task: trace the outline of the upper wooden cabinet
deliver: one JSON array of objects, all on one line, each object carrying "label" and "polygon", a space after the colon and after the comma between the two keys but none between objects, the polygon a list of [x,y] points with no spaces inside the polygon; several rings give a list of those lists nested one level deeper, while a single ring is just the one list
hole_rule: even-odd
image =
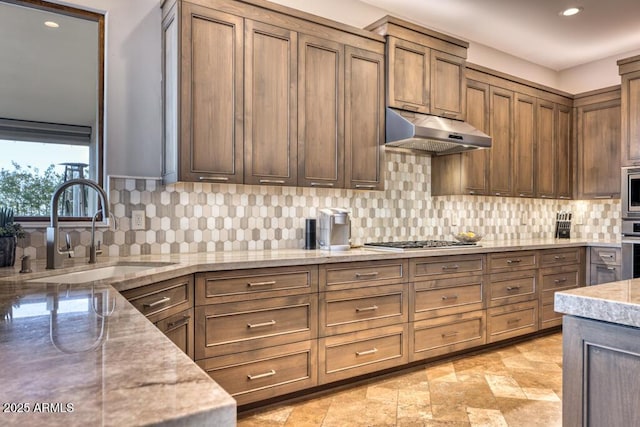
[{"label": "upper wooden cabinet", "polygon": [[387,37],[387,105],[396,108],[458,119],[465,119],[465,63],[468,43],[427,29],[394,17],[387,16],[365,28]]},{"label": "upper wooden cabinet", "polygon": [[164,144],[163,177],[166,182],[185,181],[205,181],[239,183],[243,181],[243,43],[244,22],[242,18],[185,2],[173,6],[163,21],[163,44]]},{"label": "upper wooden cabinet", "polygon": [[514,133],[514,148],[513,167],[514,195],[521,197],[533,197],[535,194],[535,183],[536,145],[536,109],[537,103],[536,98],[518,93],[515,94]]},{"label": "upper wooden cabinet", "polygon": [[555,194],[556,181],[555,166],[554,166],[556,154],[555,123],[555,105],[551,102],[539,101],[537,108],[537,162],[538,168],[536,176],[537,196],[543,198],[554,198]]},{"label": "upper wooden cabinet", "polygon": [[492,137],[492,146],[490,150],[490,157],[489,194],[499,196],[509,196],[513,195],[512,165],[513,158],[514,112],[514,94],[512,91],[492,86],[490,90],[490,134]]},{"label": "upper wooden cabinet", "polygon": [[584,94],[577,96],[574,103],[575,111],[574,121],[575,125],[577,142],[577,198],[582,199],[619,198],[621,189],[620,162],[621,118],[620,95],[620,87],[615,87]]},{"label": "upper wooden cabinet", "polygon": [[618,61],[619,70],[621,77],[621,113],[622,117],[621,124],[621,133],[622,149],[621,166],[636,166],[640,165],[640,56],[623,59]]},{"label": "upper wooden cabinet", "polygon": [[560,104],[556,104],[556,125],[555,129],[556,143],[556,157],[554,165],[555,169],[556,179],[555,197],[559,199],[572,199],[572,194],[573,182],[572,178],[573,174],[573,151],[571,132],[571,108]]},{"label": "upper wooden cabinet", "polygon": [[298,37],[297,32],[246,19],[245,24],[245,74],[244,78],[245,96],[244,128],[245,134],[245,184],[270,184],[297,185],[297,140],[297,97]]},{"label": "upper wooden cabinet", "polygon": [[165,182],[187,181],[373,189],[382,189],[383,183],[381,160],[384,129],[384,40],[381,36],[268,2],[244,2],[221,0],[211,3],[214,9],[180,0],[163,1],[163,178]]}]

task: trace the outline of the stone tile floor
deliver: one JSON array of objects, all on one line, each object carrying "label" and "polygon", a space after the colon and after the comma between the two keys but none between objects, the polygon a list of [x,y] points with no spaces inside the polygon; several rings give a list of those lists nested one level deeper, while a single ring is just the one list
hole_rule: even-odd
[{"label": "stone tile floor", "polygon": [[286,403],[238,418],[238,427],[271,426],[303,427],[320,426],[324,427],[367,426],[439,426],[457,427],[468,426],[524,427],[528,426],[545,427],[561,426],[562,370],[562,334],[557,333],[458,359],[438,362],[358,384],[348,388],[291,404]]}]

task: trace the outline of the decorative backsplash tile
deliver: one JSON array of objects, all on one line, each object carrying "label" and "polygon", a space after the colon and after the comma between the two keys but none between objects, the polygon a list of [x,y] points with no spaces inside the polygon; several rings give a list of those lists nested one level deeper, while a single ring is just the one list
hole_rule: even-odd
[{"label": "decorative backsplash tile", "polygon": [[[299,248],[304,246],[304,219],[317,217],[318,209],[325,207],[344,207],[352,210],[352,243],[360,244],[371,241],[418,239],[431,237],[450,239],[455,232],[470,230],[480,233],[488,240],[553,237],[556,211],[565,210],[574,212],[573,236],[592,239],[617,239],[620,233],[620,200],[570,201],[479,196],[430,196],[431,157],[387,152],[385,191],[377,191],[202,183],[179,183],[165,186],[155,179],[110,178],[109,197],[116,224],[112,229],[99,229],[95,239],[102,241],[104,253],[110,256],[254,249]],[[27,237],[19,242],[19,255],[26,254],[39,259],[45,258],[45,229],[29,229]],[[90,238],[90,228],[68,229],[76,256],[86,256]],[[145,230],[131,230],[132,210],[145,210]]]}]

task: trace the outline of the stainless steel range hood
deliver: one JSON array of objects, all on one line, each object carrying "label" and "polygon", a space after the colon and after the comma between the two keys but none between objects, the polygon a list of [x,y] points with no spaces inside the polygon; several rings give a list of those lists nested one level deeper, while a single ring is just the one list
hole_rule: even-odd
[{"label": "stainless steel range hood", "polygon": [[387,107],[386,112],[386,146],[398,147],[407,149],[424,151],[436,155],[446,155],[471,150],[491,147],[491,137],[465,122],[436,116],[400,110]]}]

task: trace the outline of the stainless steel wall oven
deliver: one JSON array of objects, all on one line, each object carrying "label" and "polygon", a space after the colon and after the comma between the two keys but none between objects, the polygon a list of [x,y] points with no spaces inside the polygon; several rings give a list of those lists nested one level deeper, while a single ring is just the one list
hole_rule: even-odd
[{"label": "stainless steel wall oven", "polygon": [[621,193],[622,215],[622,219],[640,219],[640,167],[626,167],[622,169],[622,175],[621,180],[622,184]]},{"label": "stainless steel wall oven", "polygon": [[636,221],[628,220],[622,220],[622,279],[640,278],[640,220]]}]

